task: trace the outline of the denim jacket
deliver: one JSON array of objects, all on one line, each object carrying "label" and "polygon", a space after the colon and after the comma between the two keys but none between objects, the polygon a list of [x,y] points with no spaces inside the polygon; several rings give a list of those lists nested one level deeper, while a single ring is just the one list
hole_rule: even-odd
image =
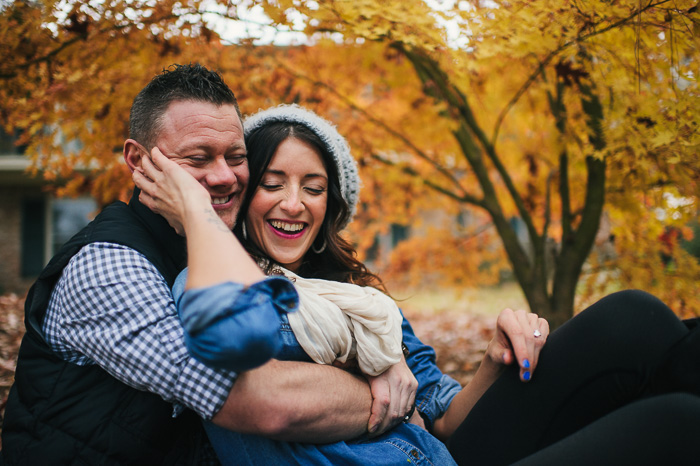
[{"label": "denim jacket", "polygon": [[[206,288],[184,291],[187,268],[177,279],[173,288],[173,295],[185,330],[188,349],[194,357],[210,365],[240,371],[262,364],[272,357],[282,360],[311,361],[297,341],[291,329],[286,313],[295,310],[298,305],[298,297],[291,282],[281,277],[269,277],[248,287],[230,282]],[[213,446],[223,464],[334,464],[363,465],[424,464],[449,465],[454,463],[443,443],[421,428],[412,424],[401,424],[379,437],[371,438],[365,435],[349,441],[320,445],[276,441],[259,436],[234,433],[206,421],[205,426]],[[453,398],[461,389],[458,382],[441,372],[437,366],[434,350],[416,337],[409,322],[404,318],[402,323],[403,341],[410,353],[406,361],[419,384],[416,396],[416,406],[430,430],[435,419],[443,415]]]}]

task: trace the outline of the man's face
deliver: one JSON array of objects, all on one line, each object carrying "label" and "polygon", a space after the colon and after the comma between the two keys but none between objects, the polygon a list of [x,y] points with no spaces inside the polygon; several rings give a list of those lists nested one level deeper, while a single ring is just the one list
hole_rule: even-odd
[{"label": "man's face", "polygon": [[234,105],[223,105],[219,107],[212,103],[197,101],[179,101],[171,103],[164,114],[161,127],[155,143],[162,153],[185,169],[206,188],[210,194],[213,208],[228,227],[233,228],[248,183],[249,173],[242,125]]}]

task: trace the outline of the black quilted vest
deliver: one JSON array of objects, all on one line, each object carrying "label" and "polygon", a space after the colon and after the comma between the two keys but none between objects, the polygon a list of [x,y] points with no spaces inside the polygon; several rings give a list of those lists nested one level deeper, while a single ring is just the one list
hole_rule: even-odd
[{"label": "black quilted vest", "polygon": [[41,326],[52,290],[69,260],[85,245],[95,242],[111,242],[127,246],[144,254],[170,285],[186,263],[184,238],[178,236],[162,217],[155,214],[138,202],[138,189],[128,206],[120,202],[109,205],[87,226],[66,243],[46,267],[30,290],[25,305],[25,323],[27,330],[20,348],[14,384],[9,395],[2,432],[2,465],[79,464],[196,464],[206,441],[200,421],[194,413],[188,411],[177,418],[172,418],[172,406],[156,395],[126,386],[96,366],[80,366],[64,361],[50,350],[43,337]]}]

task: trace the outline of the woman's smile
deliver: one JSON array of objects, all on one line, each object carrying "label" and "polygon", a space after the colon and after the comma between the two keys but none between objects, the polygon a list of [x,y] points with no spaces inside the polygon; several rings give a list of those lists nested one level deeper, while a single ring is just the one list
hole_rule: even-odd
[{"label": "woman's smile", "polygon": [[268,220],[268,224],[274,233],[283,238],[288,239],[295,239],[300,237],[306,232],[307,224],[303,222],[291,222],[280,220]]}]

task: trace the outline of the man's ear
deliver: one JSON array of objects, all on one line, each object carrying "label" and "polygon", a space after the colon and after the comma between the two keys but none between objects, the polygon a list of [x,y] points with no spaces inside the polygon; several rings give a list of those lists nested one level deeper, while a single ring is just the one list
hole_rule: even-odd
[{"label": "man's ear", "polygon": [[132,139],[127,139],[124,144],[123,153],[124,159],[126,164],[132,173],[133,173],[136,168],[140,168],[141,166],[142,157],[147,156],[146,150],[141,144],[136,141]]}]

